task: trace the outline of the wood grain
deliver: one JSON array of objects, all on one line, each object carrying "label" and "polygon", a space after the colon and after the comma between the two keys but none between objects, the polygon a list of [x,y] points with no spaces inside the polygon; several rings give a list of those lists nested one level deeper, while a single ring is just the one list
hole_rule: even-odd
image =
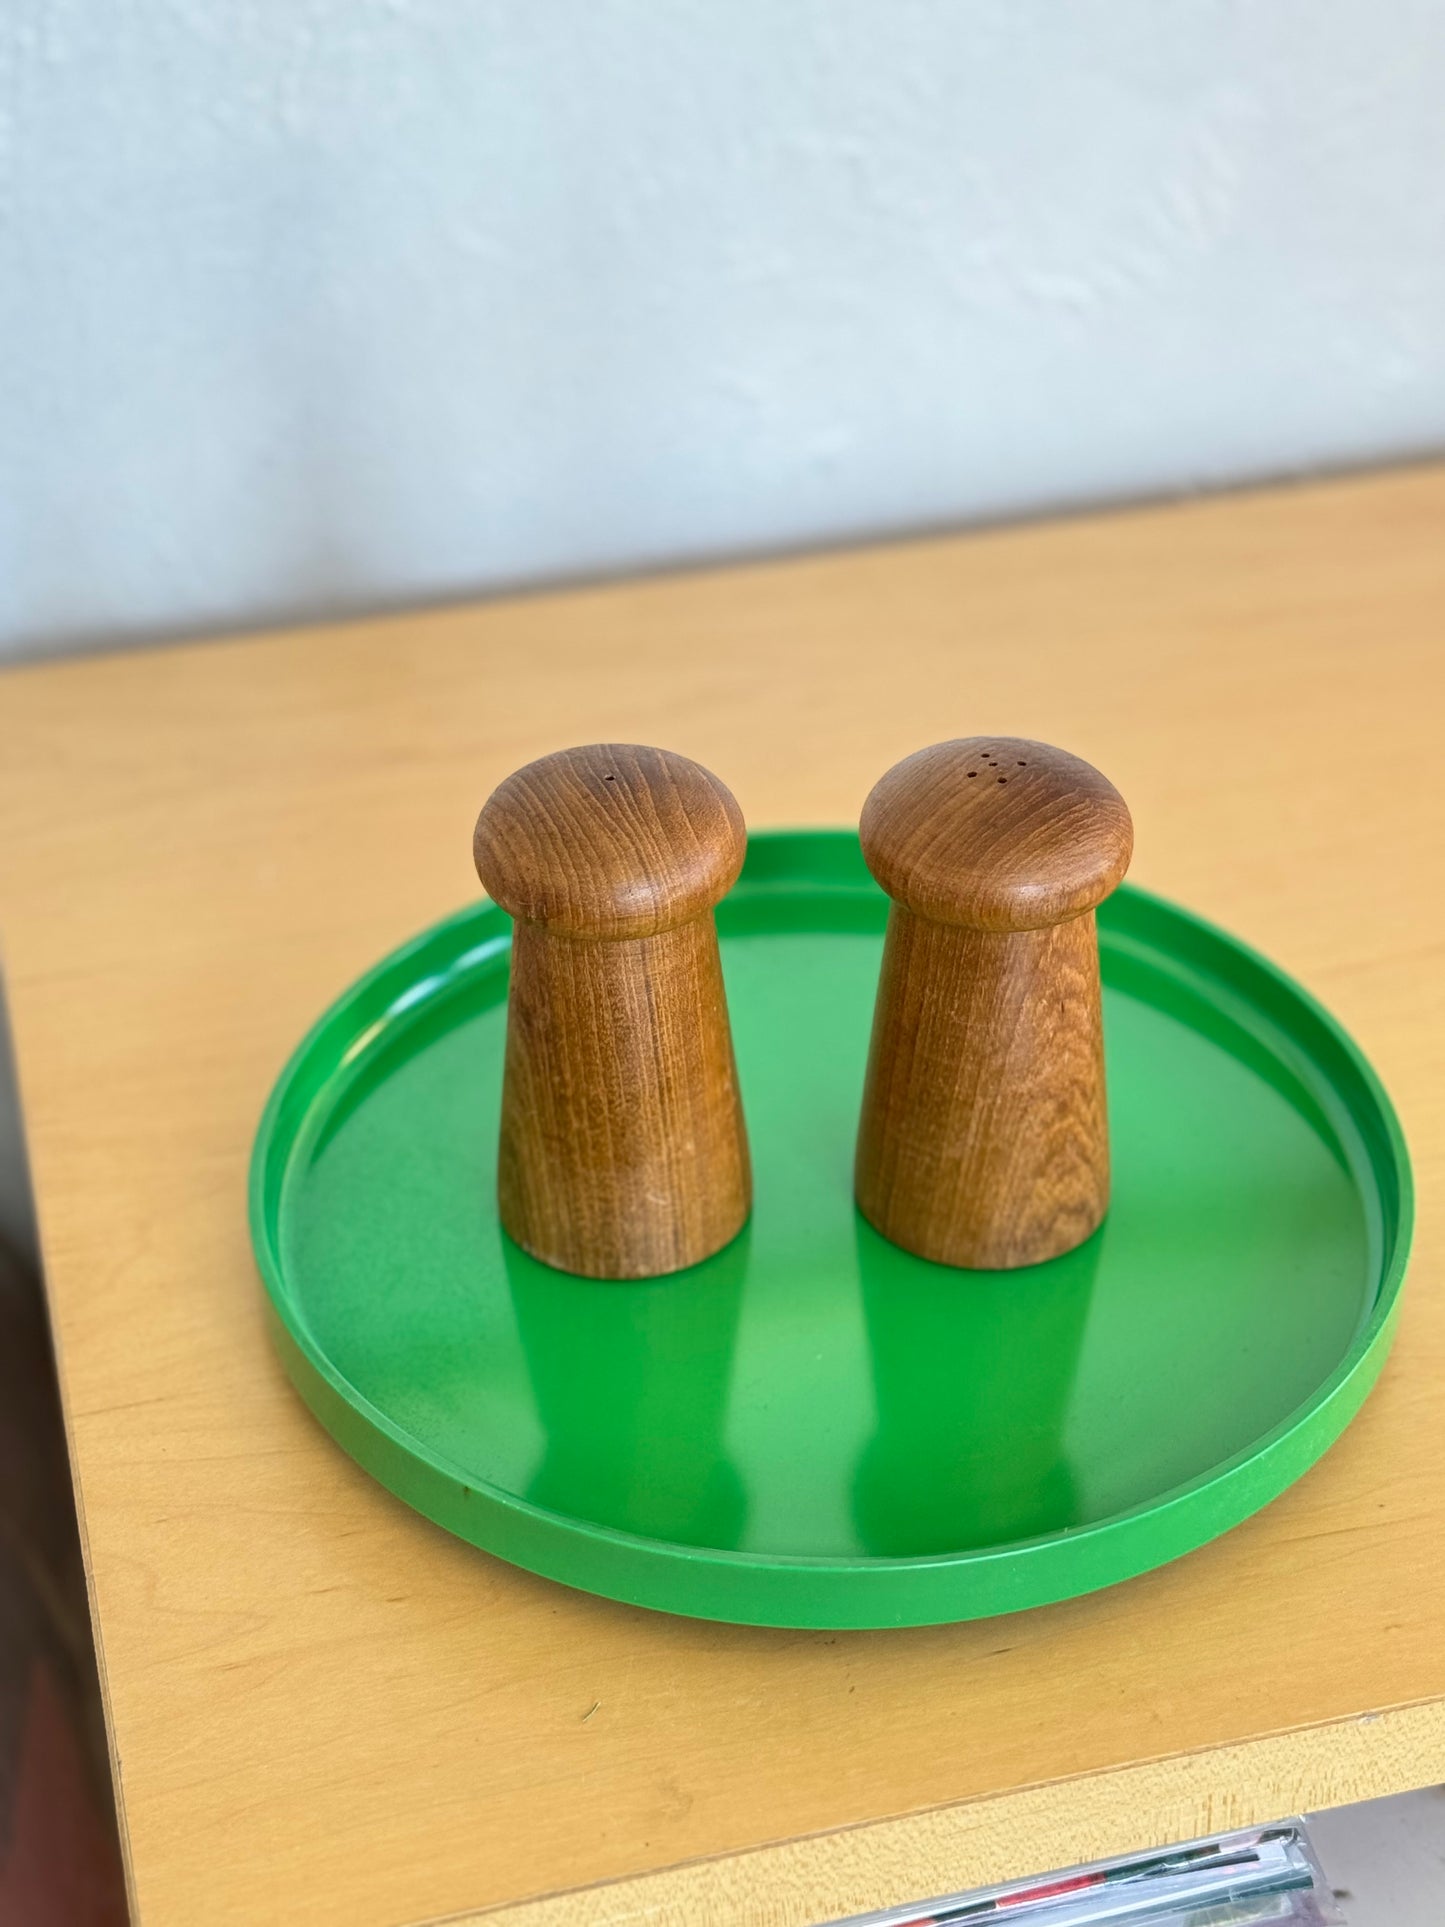
[{"label": "wood grain", "polygon": [[[139,1927],[391,1927],[531,1904],[549,1924],[685,1918],[696,1927],[806,1927],[845,1911],[1445,1777],[1445,919],[1437,722],[1445,699],[1445,469],[1301,489],[12,672],[0,679],[0,932]],[[265,1094],[303,1029],[363,968],[477,890],[462,826],[493,782],[560,742],[661,741],[724,773],[753,824],[850,822],[879,771],[939,734],[983,727],[1068,743],[1116,780],[1140,826],[1135,876],[1250,940],[1321,995],[1371,1055],[1401,1110],[1414,1155],[1422,1215],[1395,1354],[1356,1423],[1310,1475],[1257,1518],[1172,1566],[1088,1599],[987,1623],[879,1634],[775,1633],[670,1620],[568,1592],[476,1553],[421,1521],[348,1462],[294,1398],[272,1355],[245,1227],[245,1164]]]},{"label": "wood grain", "polygon": [[1092,909],[1118,885],[1128,867],[1133,847],[1133,820],[1117,788],[1092,765],[1064,749],[1023,737],[973,736],[935,743],[902,759],[875,782],[864,803],[859,831],[867,864],[888,896],[924,919],[996,934],[1045,928]]},{"label": "wood grain", "polygon": [[1101,1224],[1109,1199],[1109,1155],[1098,950],[1094,908],[1124,875],[1134,843],[1129,811],[1111,783],[1078,757],[1032,740],[980,736],[933,745],[896,764],[874,787],[864,806],[859,833],[870,869],[894,901],[886,938],[859,1130],[854,1186],[860,1210],[883,1235],[929,1260],[961,1267],[1008,1269],[1041,1262],[1073,1249]]},{"label": "wood grain", "polygon": [[527,1252],[558,1268],[602,1279],[656,1276],[703,1261],[741,1231],[751,1203],[750,1167],[712,907],[736,879],[745,852],[745,826],[734,797],[716,777],[685,757],[638,745],[602,744],[552,753],[506,778],[481,810],[474,837],[474,861],[485,888],[517,920],[512,954],[498,1177],[499,1214],[508,1232]]},{"label": "wood grain", "polygon": [[1071,1250],[1098,1228],[1109,1198],[1109,1165],[1097,935],[1092,911],[1048,929],[1000,935],[931,922],[896,904],[889,918],[859,1131],[855,1176],[858,1207],[883,1236],[936,1262],[963,1267],[1005,1269],[1036,1263]]}]

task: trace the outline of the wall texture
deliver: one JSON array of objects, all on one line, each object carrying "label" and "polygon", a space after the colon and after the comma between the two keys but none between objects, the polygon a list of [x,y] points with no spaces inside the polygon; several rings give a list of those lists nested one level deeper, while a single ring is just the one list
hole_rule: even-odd
[{"label": "wall texture", "polygon": [[1424,448],[1445,441],[1445,5],[1416,0],[482,0],[10,0],[0,27],[0,646],[19,650],[246,621],[1200,484]]}]

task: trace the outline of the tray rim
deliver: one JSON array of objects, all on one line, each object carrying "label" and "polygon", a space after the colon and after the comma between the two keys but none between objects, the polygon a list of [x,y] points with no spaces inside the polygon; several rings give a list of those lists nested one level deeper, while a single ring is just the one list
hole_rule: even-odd
[{"label": "tray rim", "polygon": [[[744,1552],[654,1539],[556,1512],[482,1481],[406,1430],[346,1379],[309,1331],[273,1238],[270,1171],[279,1149],[293,1150],[298,1132],[281,1127],[312,1062],[338,1032],[353,1040],[323,1074],[327,1077],[380,1041],[386,1018],[398,1021],[449,992],[510,948],[510,918],[484,897],[435,922],[382,957],[326,1006],[290,1053],[269,1094],[253,1143],[248,1178],[248,1221],[274,1343],[302,1401],[345,1452],[403,1502],[476,1547],[574,1588],[684,1616],[763,1626],[841,1630],[947,1623],[1048,1604],[1120,1583],[1204,1545],[1274,1500],[1330,1448],[1361,1406],[1384,1364],[1396,1328],[1413,1232],[1414,1188],[1407,1143],[1389,1095],[1360,1046],[1314,994],[1250,944],[1157,893],[1126,881],[1100,909],[1101,939],[1143,946],[1152,962],[1188,971],[1185,960],[1113,924],[1132,915],[1177,933],[1267,984],[1276,999],[1323,1035],[1360,1087],[1369,1127],[1320,1060],[1286,1025],[1228,984],[1257,1021],[1248,1028],[1283,1062],[1299,1054],[1347,1109],[1367,1153],[1372,1195],[1387,1234],[1372,1305],[1345,1356],[1312,1393],[1261,1436],[1189,1481],[1088,1525],[990,1547],[907,1557]],[[862,865],[856,832],[843,827],[752,831],[738,893],[758,896],[777,884],[776,860],[826,856],[839,875],[809,877],[784,869],[783,888],[850,895],[875,887]],[[368,1026],[353,1021],[429,950],[447,951],[472,931],[477,937],[439,970],[384,1003]],[[774,1599],[716,1598],[716,1584],[741,1577]],[[1083,1572],[1064,1585],[1049,1572],[1058,1563]],[[1382,1163],[1393,1182],[1394,1198],[1385,1195]],[[755,864],[775,874],[749,877]]]}]

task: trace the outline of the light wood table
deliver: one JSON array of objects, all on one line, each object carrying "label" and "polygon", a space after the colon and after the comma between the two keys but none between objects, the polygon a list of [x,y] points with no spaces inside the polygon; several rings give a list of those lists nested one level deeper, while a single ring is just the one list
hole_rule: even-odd
[{"label": "light wood table", "polygon": [[[1372,479],[26,670],[0,677],[0,924],[136,1910],[141,1927],[449,1922],[499,1908],[519,1927],[810,1921],[1445,1778],[1445,837],[1445,469]],[[554,745],[620,737],[673,745],[724,774],[753,824],[848,822],[879,771],[921,742],[984,729],[1058,740],[1100,764],[1132,802],[1139,830],[1135,877],[1234,929],[1302,977],[1360,1038],[1398,1100],[1416,1160],[1423,1216],[1396,1354],[1355,1426],[1303,1482],[1251,1523],[1167,1569],[1063,1607],[947,1629],[833,1636],[691,1624],[571,1593],[476,1553],[410,1513],[335,1450],[290,1391],[268,1347],[243,1209],[247,1151],[267,1090],[299,1033],[348,980],[401,939],[475,895],[468,840],[477,804],[504,771]],[[1260,1344],[1288,1345],[1261,1305]]]}]

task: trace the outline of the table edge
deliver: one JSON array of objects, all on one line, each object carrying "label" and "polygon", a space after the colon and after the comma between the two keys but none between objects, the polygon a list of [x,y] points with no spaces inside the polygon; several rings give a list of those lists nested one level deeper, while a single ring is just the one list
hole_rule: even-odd
[{"label": "table edge", "polygon": [[1445,1697],[1348,1716],[1250,1740],[1068,1777],[888,1819],[688,1862],[621,1879],[413,1922],[410,1927],[471,1927],[471,1923],[527,1927],[805,1927],[1130,1852],[1192,1840],[1216,1831],[1269,1823],[1295,1814],[1403,1792],[1445,1781]]}]

